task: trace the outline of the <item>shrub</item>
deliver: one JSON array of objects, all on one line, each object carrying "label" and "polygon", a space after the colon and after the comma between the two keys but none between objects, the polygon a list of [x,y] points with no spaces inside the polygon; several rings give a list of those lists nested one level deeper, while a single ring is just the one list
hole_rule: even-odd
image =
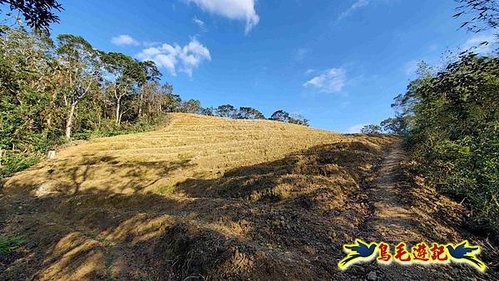
[{"label": "shrub", "polygon": [[11,237],[0,235],[0,255],[4,255],[8,254],[20,246],[25,243],[24,238],[20,236],[13,236]]}]

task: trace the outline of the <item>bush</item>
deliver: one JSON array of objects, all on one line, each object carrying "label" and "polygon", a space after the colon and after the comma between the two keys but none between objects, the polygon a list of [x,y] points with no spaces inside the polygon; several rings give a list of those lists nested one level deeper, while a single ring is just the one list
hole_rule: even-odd
[{"label": "bush", "polygon": [[1,235],[0,236],[0,255],[4,255],[8,254],[20,246],[25,243],[24,238],[20,236],[15,236],[9,237]]},{"label": "bush", "polygon": [[1,179],[19,171],[23,170],[39,162],[40,158],[40,154],[21,153],[13,151],[7,151],[6,155],[2,159],[2,164],[0,168],[0,179]]},{"label": "bush", "polygon": [[397,98],[404,118],[402,127],[407,129],[406,140],[411,154],[420,164],[420,170],[438,189],[464,202],[472,212],[472,225],[488,232],[499,233],[499,146],[499,100],[496,95],[499,91],[499,59],[494,57],[480,57],[467,53],[456,62],[449,64],[445,70],[435,75],[427,73],[415,81],[411,82],[405,95]]}]

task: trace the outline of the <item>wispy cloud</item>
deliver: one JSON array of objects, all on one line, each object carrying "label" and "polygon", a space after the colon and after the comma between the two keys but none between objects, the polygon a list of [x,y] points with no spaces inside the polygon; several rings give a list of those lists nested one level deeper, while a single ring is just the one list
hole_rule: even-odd
[{"label": "wispy cloud", "polygon": [[357,10],[365,7],[369,5],[370,4],[370,0],[356,0],[348,9],[344,11],[338,16],[337,21],[340,21],[345,18],[352,14],[353,12]]},{"label": "wispy cloud", "polygon": [[244,20],[246,24],[245,27],[245,34],[248,34],[251,30],[251,29],[257,25],[260,19],[255,10],[255,0],[185,0],[190,3],[193,3],[202,9],[211,13],[215,14],[234,20]]},{"label": "wispy cloud", "polygon": [[308,81],[303,84],[304,87],[313,87],[324,93],[329,93],[340,92],[343,88],[346,82],[346,71],[341,68],[331,68],[320,74],[314,77]]},{"label": "wispy cloud", "polygon": [[112,43],[119,46],[130,45],[139,45],[139,42],[129,35],[124,34],[118,36],[112,37],[111,42]]},{"label": "wispy cloud", "polygon": [[178,70],[185,73],[191,77],[193,70],[199,66],[204,61],[210,61],[211,59],[210,52],[207,47],[200,43],[196,38],[192,38],[190,42],[183,47],[177,44],[172,45],[167,43],[161,44],[160,46],[147,48],[141,51],[136,57],[142,60],[150,60],[155,62],[160,67],[166,68],[171,74],[175,76]]},{"label": "wispy cloud", "polygon": [[493,45],[497,43],[498,41],[497,35],[491,34],[480,34],[472,37],[467,40],[461,47],[462,50],[469,50],[479,54],[487,54],[492,52]]},{"label": "wispy cloud", "polygon": [[195,18],[194,16],[193,21],[202,31],[206,31],[206,27],[205,22],[200,19],[196,17]]}]

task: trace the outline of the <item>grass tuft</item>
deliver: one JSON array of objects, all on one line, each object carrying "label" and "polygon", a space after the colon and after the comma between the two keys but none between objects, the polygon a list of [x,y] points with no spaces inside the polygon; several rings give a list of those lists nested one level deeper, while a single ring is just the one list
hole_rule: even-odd
[{"label": "grass tuft", "polygon": [[23,237],[19,236],[13,236],[9,237],[9,236],[0,235],[0,255],[4,255],[8,254],[20,246],[25,243],[25,241]]}]

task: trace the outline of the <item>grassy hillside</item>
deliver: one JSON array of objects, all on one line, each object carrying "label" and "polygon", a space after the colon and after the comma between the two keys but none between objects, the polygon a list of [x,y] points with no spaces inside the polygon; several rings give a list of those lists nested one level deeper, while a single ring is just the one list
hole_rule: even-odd
[{"label": "grassy hillside", "polygon": [[341,244],[355,239],[367,211],[362,189],[371,180],[374,167],[382,157],[382,146],[395,140],[387,136],[346,135],[294,125],[269,121],[235,120],[186,114],[172,114],[166,127],[153,132],[97,139],[62,149],[54,160],[48,160],[7,180],[0,201],[0,221],[4,222],[2,231],[9,235],[22,235],[27,244],[10,255],[0,257],[0,279],[82,279],[159,280],[209,277],[214,278],[256,279],[281,278],[300,280],[311,278],[350,279],[337,270],[336,263],[341,256]]},{"label": "grassy hillside", "polygon": [[282,158],[290,153],[315,146],[343,141],[360,141],[364,143],[377,145],[383,143],[382,138],[370,139],[366,137],[349,137],[331,132],[295,125],[263,120],[237,120],[179,113],[170,115],[169,124],[159,131],[97,139],[67,148],[59,152],[54,160],[46,161],[30,170],[13,177],[6,184],[38,185],[38,195],[53,192],[74,193],[78,191],[103,190],[128,194],[141,191],[160,193],[169,193],[175,191],[175,185],[190,178],[203,179],[217,178],[230,169],[267,162]]}]

